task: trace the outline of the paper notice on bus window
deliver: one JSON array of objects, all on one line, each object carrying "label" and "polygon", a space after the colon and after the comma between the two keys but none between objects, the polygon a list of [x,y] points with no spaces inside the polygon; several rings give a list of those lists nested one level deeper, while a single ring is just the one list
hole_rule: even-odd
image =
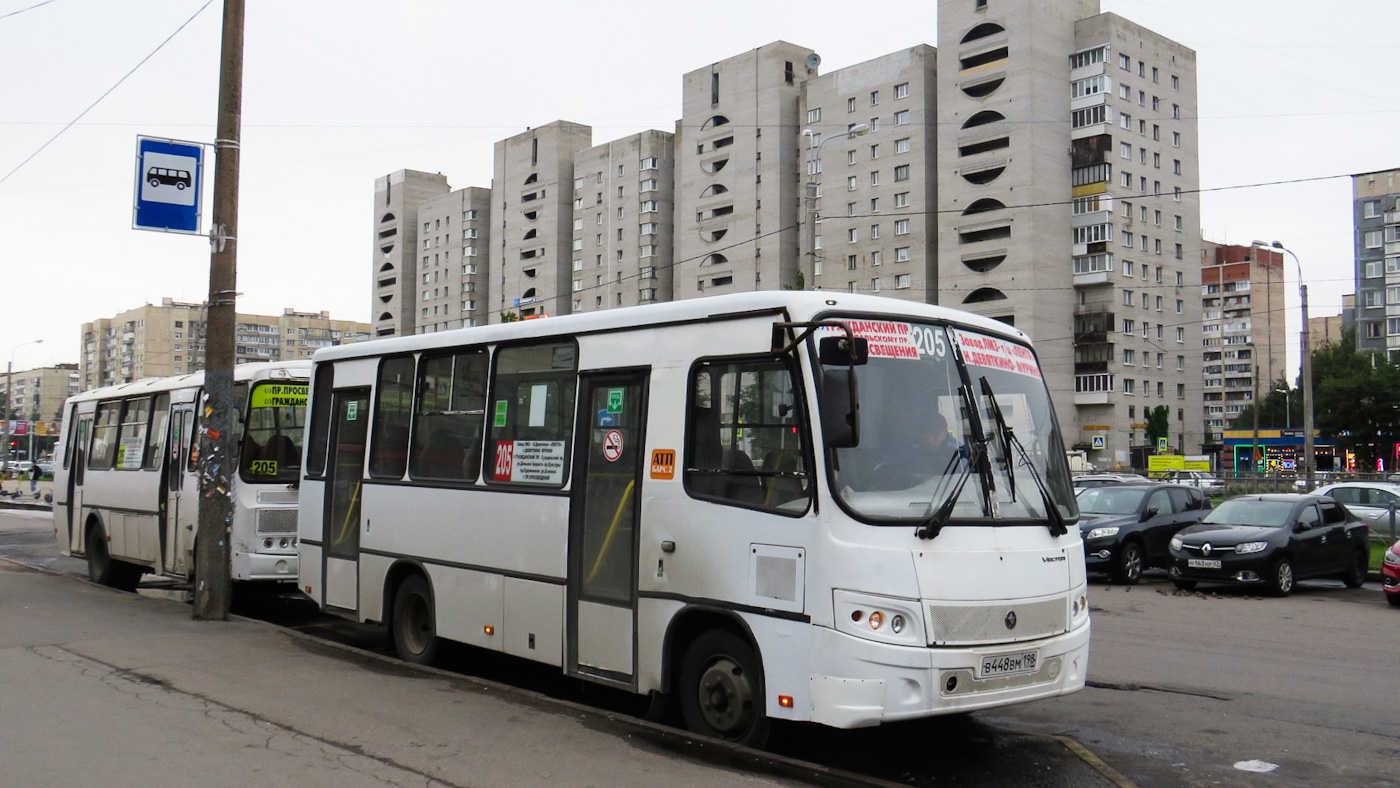
[{"label": "paper notice on bus window", "polygon": [[995,369],[1041,379],[1041,373],[1033,353],[1025,346],[995,337],[964,331],[955,330],[953,333],[966,365]]},{"label": "paper notice on bus window", "polygon": [[549,384],[536,384],[531,386],[528,421],[528,425],[532,427],[541,427],[545,426],[549,388]]},{"label": "paper notice on bus window", "polygon": [[123,438],[120,445],[120,452],[117,468],[122,469],[141,469],[144,446],[144,438],[140,437]]},{"label": "paper notice on bus window", "polygon": [[545,484],[561,484],[563,480],[565,453],[565,443],[561,441],[498,441],[495,465],[495,480],[500,481]]},{"label": "paper notice on bus window", "polygon": [[[855,336],[867,340],[869,357],[874,358],[919,359],[919,350],[915,343],[914,328],[908,323],[895,321],[875,320],[846,320],[846,324]],[[822,336],[828,336],[841,333],[838,329],[825,329]]]}]

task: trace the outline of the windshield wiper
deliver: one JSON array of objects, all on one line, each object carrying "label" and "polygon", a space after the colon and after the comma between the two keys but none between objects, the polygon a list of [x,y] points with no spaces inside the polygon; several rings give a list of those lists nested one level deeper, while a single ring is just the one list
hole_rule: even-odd
[{"label": "windshield wiper", "polygon": [[[972,400],[967,386],[959,386],[959,394],[968,417],[972,422],[972,428],[968,433],[973,440],[966,463],[962,468],[952,490],[937,508],[917,528],[915,534],[920,539],[934,539],[948,523],[952,512],[974,468],[978,471],[983,480],[983,504],[984,514],[995,516],[994,482],[987,459],[986,437],[980,434]],[[945,485],[938,485],[929,503],[931,509],[938,492]]]},{"label": "windshield wiper", "polygon": [[[1003,446],[1014,447],[1022,463],[1027,467],[1040,494],[1045,507],[1048,521],[1048,527],[1052,535],[1061,536],[1068,532],[1065,521],[1030,457],[1015,435],[1012,429],[1005,421],[997,399],[987,378],[983,375],[980,379],[981,391],[987,398]],[[1014,478],[1012,469],[1015,463],[1008,450],[1006,454],[1007,471],[1014,501],[1015,489]]]}]

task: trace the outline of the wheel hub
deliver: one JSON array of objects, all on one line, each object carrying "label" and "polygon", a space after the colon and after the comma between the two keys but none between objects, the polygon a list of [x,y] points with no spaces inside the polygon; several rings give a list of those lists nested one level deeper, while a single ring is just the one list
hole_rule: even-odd
[{"label": "wheel hub", "polygon": [[740,730],[747,724],[753,705],[753,695],[752,688],[740,665],[728,657],[720,657],[710,664],[703,673],[698,684],[700,708],[707,723],[718,731],[726,733]]}]

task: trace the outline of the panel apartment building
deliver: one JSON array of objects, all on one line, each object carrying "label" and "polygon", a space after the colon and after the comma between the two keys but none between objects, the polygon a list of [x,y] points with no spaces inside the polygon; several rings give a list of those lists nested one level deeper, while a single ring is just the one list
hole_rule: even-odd
[{"label": "panel apartment building", "polygon": [[1353,206],[1355,231],[1356,341],[1358,350],[1373,353],[1383,353],[1393,362],[1400,362],[1400,171],[1395,169],[1353,175]]},{"label": "panel apartment building", "polygon": [[1147,412],[1162,405],[1171,411],[1170,447],[1193,454],[1202,448],[1199,300],[1200,275],[1195,53],[1114,14],[1100,13],[1098,0],[940,0],[938,13],[939,301],[1012,323],[1034,337],[1067,444],[1087,450],[1101,468],[1142,463]]},{"label": "panel apartment building", "polygon": [[[66,398],[79,392],[79,373],[77,364],[59,364],[54,366],[13,371],[10,375],[0,375],[0,396],[17,419],[32,421],[61,421],[61,406]],[[0,420],[6,416],[0,411]],[[13,394],[9,386],[12,381]]]},{"label": "panel apartment building", "polygon": [[[205,342],[205,313],[203,304],[178,302],[166,297],[159,306],[148,305],[83,324],[79,376],[82,391],[140,379],[183,374],[203,369]],[[235,363],[307,359],[318,348],[370,339],[371,324],[331,319],[328,312],[309,313],[287,308],[282,315],[270,316],[236,313],[235,344]]]},{"label": "panel apartment building", "polygon": [[1285,328],[1285,274],[1283,251],[1261,246],[1222,245],[1203,240],[1201,253],[1202,365],[1206,442],[1208,446],[1222,446],[1223,432],[1245,407],[1266,396],[1284,380],[1291,388],[1294,378],[1286,363],[1288,349]]}]

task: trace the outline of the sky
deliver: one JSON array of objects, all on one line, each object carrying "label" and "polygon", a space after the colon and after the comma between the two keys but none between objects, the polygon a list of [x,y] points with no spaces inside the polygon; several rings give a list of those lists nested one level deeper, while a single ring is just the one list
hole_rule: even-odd
[{"label": "sky", "polygon": [[[238,268],[239,312],[329,311],[333,318],[369,321],[374,179],[403,168],[443,173],[453,188],[490,185],[493,142],[558,119],[592,125],[595,145],[652,128],[671,131],[680,115],[682,74],[779,39],[816,50],[825,73],[918,44],[936,44],[936,3],[812,0],[800,4],[719,0],[684,7],[658,2],[538,0],[530,4],[415,0],[247,0],[242,114]],[[206,299],[210,253],[208,238],[131,229],[137,135],[211,143],[215,136],[222,2],[215,0],[0,0],[0,226],[6,244],[0,256],[6,298],[0,304],[0,358],[18,370],[79,360],[81,324],[166,298],[197,303]],[[1289,337],[1298,334],[1298,268],[1308,285],[1310,315],[1337,314],[1354,285],[1350,174],[1400,167],[1400,110],[1400,69],[1396,69],[1400,1],[1314,0],[1101,0],[1101,11],[1117,13],[1197,51],[1202,233],[1216,242],[1279,241],[1298,255],[1288,272]]]}]

